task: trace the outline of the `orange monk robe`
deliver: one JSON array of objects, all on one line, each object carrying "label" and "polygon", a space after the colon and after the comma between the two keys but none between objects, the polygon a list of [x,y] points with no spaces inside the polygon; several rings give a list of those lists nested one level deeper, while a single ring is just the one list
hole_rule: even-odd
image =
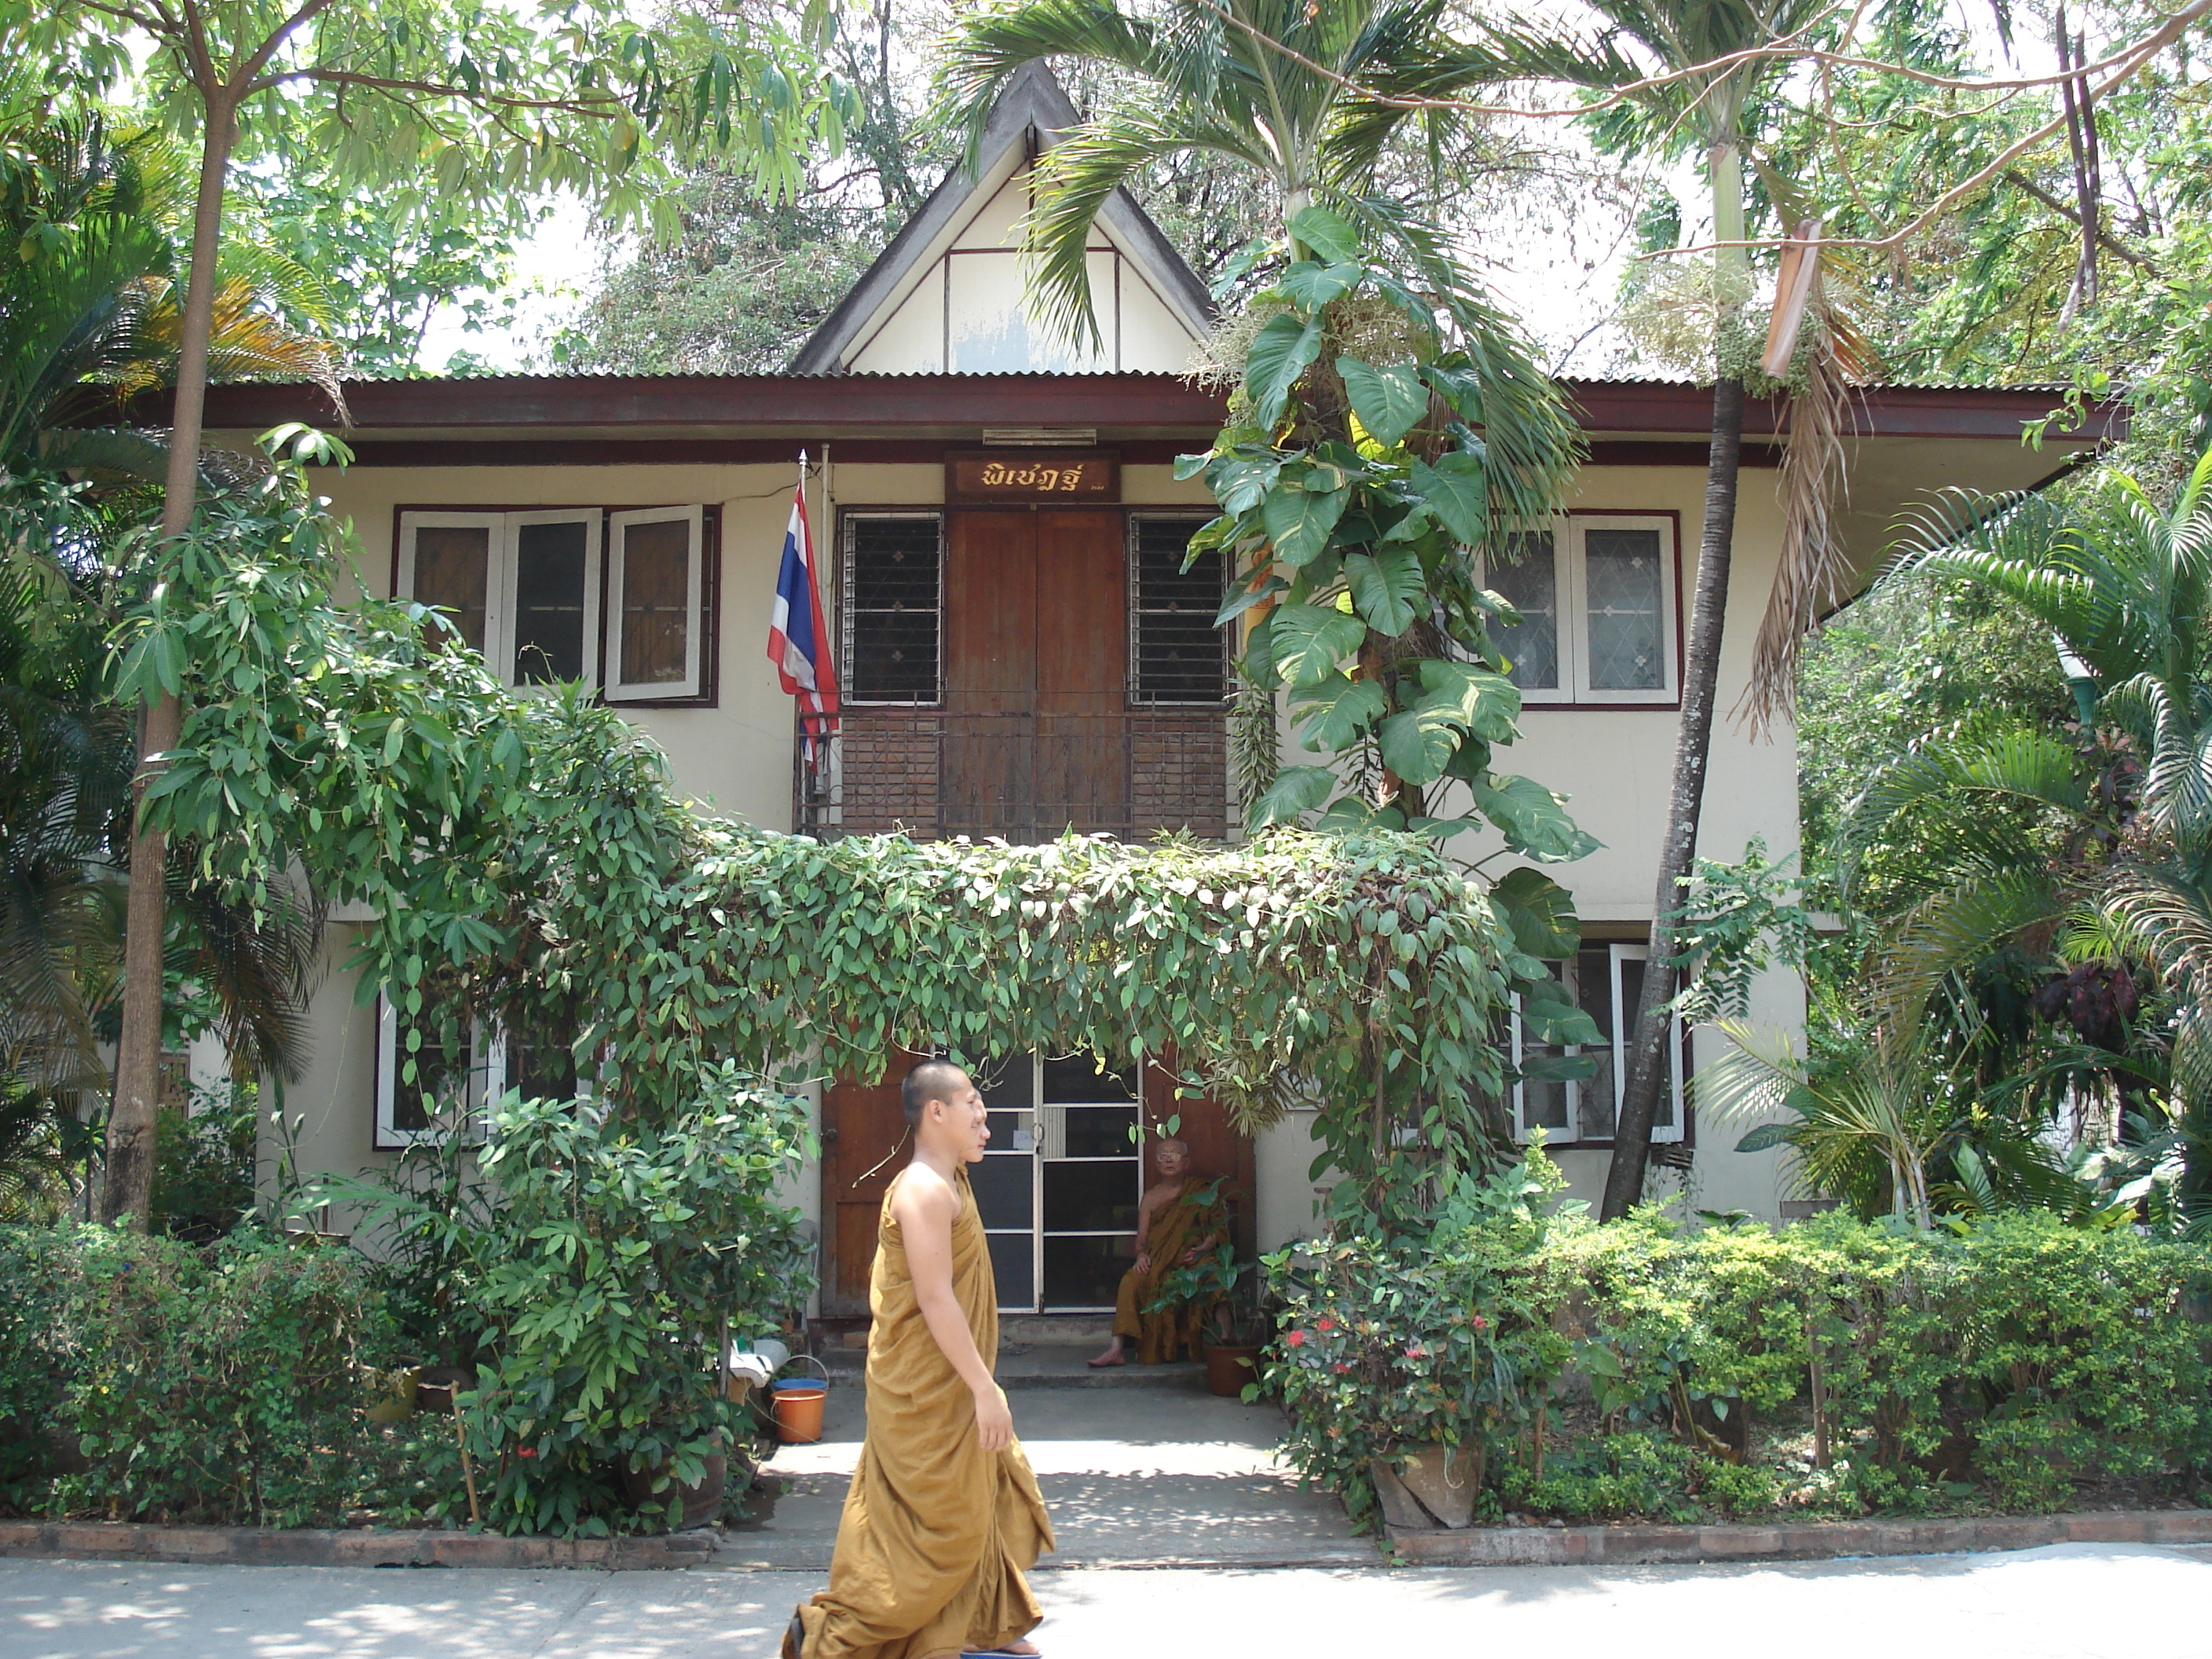
[{"label": "orange monk robe", "polygon": [[[828,1589],[802,1609],[805,1659],[915,1659],[1003,1646],[1024,1637],[1042,1616],[1022,1575],[1054,1542],[1036,1480],[1018,1442],[994,1455],[979,1448],[973,1395],[930,1334],[919,1306],[901,1233],[885,1196],[869,1294],[872,1317],[866,1370],[867,1428],[860,1457],[842,1516]],[[985,1236],[963,1170],[956,1177],[960,1206],[951,1231],[953,1291],[985,1363],[995,1368],[999,1340],[995,1285]]]},{"label": "orange monk robe", "polygon": [[1144,1249],[1150,1258],[1148,1268],[1141,1273],[1133,1267],[1122,1277],[1117,1295],[1114,1334],[1135,1344],[1139,1361],[1149,1364],[1175,1359],[1183,1351],[1192,1358],[1199,1358],[1201,1328],[1206,1310],[1196,1304],[1148,1313],[1166,1276],[1182,1266],[1182,1253],[1198,1244],[1208,1249],[1229,1237],[1229,1213],[1215,1194],[1218,1182],[1204,1177],[1186,1175],[1176,1196],[1161,1207],[1149,1224]]}]

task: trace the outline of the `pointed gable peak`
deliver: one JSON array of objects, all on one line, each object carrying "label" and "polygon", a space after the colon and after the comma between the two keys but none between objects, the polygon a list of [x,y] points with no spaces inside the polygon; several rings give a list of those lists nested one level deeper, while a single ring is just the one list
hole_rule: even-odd
[{"label": "pointed gable peak", "polygon": [[792,373],[1008,373],[1176,372],[1211,331],[1213,308],[1205,287],[1161,231],[1125,190],[1109,198],[1093,228],[1090,260],[1094,307],[1103,343],[1096,351],[1052,331],[1030,313],[1017,225],[1030,204],[1029,175],[1036,158],[1082,118],[1047,65],[1033,61],[1009,78],[975,147],[974,169],[956,166],[793,358]]}]

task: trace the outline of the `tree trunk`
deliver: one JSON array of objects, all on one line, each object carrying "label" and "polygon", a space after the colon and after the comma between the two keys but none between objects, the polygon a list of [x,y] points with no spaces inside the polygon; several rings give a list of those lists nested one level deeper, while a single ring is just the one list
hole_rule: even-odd
[{"label": "tree trunk", "polygon": [[1668,1077],[1674,928],[1668,917],[1681,905],[1681,883],[1692,872],[1709,756],[1733,546],[1743,416],[1744,384],[1740,375],[1723,375],[1716,381],[1705,512],[1692,620],[1682,675],[1682,695],[1678,748],[1649,937],[1649,957],[1636,1015],[1601,1219],[1616,1220],[1642,1200],[1655,1109]]},{"label": "tree trunk", "polygon": [[[140,822],[133,826],[125,917],[125,980],[114,1092],[107,1128],[100,1216],[104,1222],[147,1229],[153,1170],[162,1022],[166,836]],[[220,228],[228,162],[235,137],[235,109],[228,97],[208,96],[191,258],[187,273],[162,519],[165,547],[188,530],[196,501]],[[143,713],[133,794],[142,811],[147,789],[180,737],[183,708],[177,696],[163,694]]]}]

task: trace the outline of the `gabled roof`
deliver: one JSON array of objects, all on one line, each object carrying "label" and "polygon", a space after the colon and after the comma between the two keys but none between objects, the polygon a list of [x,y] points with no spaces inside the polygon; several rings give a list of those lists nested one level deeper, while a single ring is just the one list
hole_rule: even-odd
[{"label": "gabled roof", "polygon": [[[994,106],[978,145],[974,171],[956,166],[792,359],[788,372],[797,374],[840,374],[872,335],[877,319],[889,314],[979,210],[1013,157],[1018,166],[1042,153],[1082,118],[1049,70],[1041,63],[1030,63],[1015,73]],[[1214,308],[1208,290],[1160,229],[1126,191],[1118,189],[1102,209],[1099,222],[1194,337],[1203,338],[1212,327]]]}]

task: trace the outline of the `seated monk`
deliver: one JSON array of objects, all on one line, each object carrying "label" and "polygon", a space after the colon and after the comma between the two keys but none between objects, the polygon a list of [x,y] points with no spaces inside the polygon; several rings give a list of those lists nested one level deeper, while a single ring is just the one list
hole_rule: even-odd
[{"label": "seated monk", "polygon": [[1142,1195],[1136,1235],[1137,1255],[1134,1266],[1120,1281],[1111,1345],[1089,1364],[1095,1369],[1127,1364],[1127,1344],[1135,1342],[1140,1361],[1147,1364],[1175,1359],[1182,1352],[1194,1359],[1200,1356],[1200,1331],[1206,1310],[1197,1304],[1147,1312],[1166,1276],[1179,1267],[1188,1267],[1229,1238],[1229,1212],[1218,1196],[1218,1182],[1188,1172],[1188,1150],[1182,1141],[1167,1138],[1153,1143],[1152,1158],[1158,1179]]}]

